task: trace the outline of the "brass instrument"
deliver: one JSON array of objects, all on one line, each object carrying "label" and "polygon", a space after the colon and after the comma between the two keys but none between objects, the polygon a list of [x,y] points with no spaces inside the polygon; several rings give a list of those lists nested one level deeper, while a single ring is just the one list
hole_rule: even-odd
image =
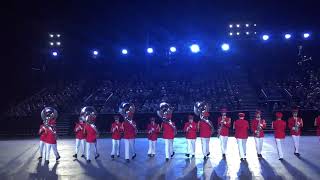
[{"label": "brass instrument", "polygon": [[166,123],[167,123],[174,129],[174,133],[177,134],[176,126],[173,124],[171,120],[172,116],[173,108],[169,103],[163,102],[159,104],[159,110],[157,111],[157,115]]},{"label": "brass instrument", "polygon": [[136,125],[133,121],[133,119],[132,121],[133,115],[135,111],[135,107],[133,103],[123,102],[122,102],[119,108],[119,113],[123,116],[124,120],[128,122],[129,124],[133,126],[137,134],[138,131]]},{"label": "brass instrument", "polygon": [[297,134],[299,132],[300,124],[298,121],[298,118],[295,118],[295,124],[293,128],[293,129]]},{"label": "brass instrument", "polygon": [[221,120],[219,123],[219,127],[217,131],[217,136],[220,137],[221,129],[222,131],[223,124],[225,124],[227,119],[224,115],[223,117],[222,115]]},{"label": "brass instrument", "polygon": [[194,113],[198,116],[199,116],[201,120],[205,122],[210,126],[212,131],[211,131],[213,134],[214,128],[211,122],[208,118],[208,117],[203,115],[206,113],[209,113],[209,104],[203,101],[201,102],[196,102],[194,106]]},{"label": "brass instrument", "polygon": [[257,131],[256,129],[255,134],[258,138],[262,129],[261,124],[261,118],[259,118],[258,122]]}]

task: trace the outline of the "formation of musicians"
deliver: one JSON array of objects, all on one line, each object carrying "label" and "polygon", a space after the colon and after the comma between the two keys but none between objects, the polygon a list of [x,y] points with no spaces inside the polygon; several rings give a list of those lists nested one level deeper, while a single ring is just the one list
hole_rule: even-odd
[{"label": "formation of musicians", "polygon": [[[246,146],[250,127],[253,134],[258,158],[262,158],[264,131],[266,127],[266,122],[262,117],[261,111],[256,111],[254,119],[249,122],[245,118],[245,113],[238,113],[239,118],[231,124],[231,118],[227,116],[227,109],[223,108],[220,115],[217,119],[218,128],[216,130],[220,143],[222,158],[226,158],[229,131],[232,127],[235,132],[235,136],[238,146],[240,161],[246,161]],[[135,148],[135,139],[138,131],[136,123],[133,119],[135,111],[135,106],[131,103],[123,102],[119,108],[119,114],[123,117],[124,121],[120,123],[120,116],[114,115],[114,121],[111,126],[112,142],[111,159],[120,158],[120,140],[123,139],[124,145],[125,159],[127,163],[135,159],[137,155]],[[187,148],[185,156],[188,158],[195,158],[196,141],[198,133],[201,140],[201,146],[204,160],[208,159],[210,155],[210,149],[209,147],[210,139],[215,131],[213,124],[209,119],[209,105],[205,102],[197,102],[194,107],[194,113],[201,119],[197,122],[194,121],[194,115],[188,115],[188,118],[183,127],[185,134]],[[92,105],[81,109],[79,120],[75,125],[74,130],[76,140],[75,143],[75,149],[74,158],[85,158],[89,164],[93,156],[96,160],[100,156],[98,152],[97,139],[99,136],[99,132],[95,124],[97,113]],[[147,129],[147,137],[149,146],[147,154],[152,159],[156,154],[156,147],[158,136],[162,132],[165,145],[165,160],[168,161],[174,157],[175,153],[173,146],[174,140],[177,133],[177,128],[172,119],[173,107],[169,104],[165,102],[160,104],[157,114],[162,120],[161,124],[156,123],[155,118],[151,116]],[[292,137],[294,148],[294,155],[300,157],[299,147],[301,132],[303,126],[303,122],[302,118],[298,116],[298,109],[292,109],[292,117],[288,119],[288,124],[282,119],[283,115],[280,111],[276,113],[276,119],[271,123],[274,130],[274,136],[279,157],[279,160],[283,160],[283,156],[282,143],[286,136],[285,135],[286,128],[289,128]],[[45,157],[45,162],[49,163],[50,152],[51,148],[58,162],[60,158],[57,148],[56,120],[59,114],[53,107],[47,107],[42,110],[41,115],[43,123],[40,127],[39,133],[40,137],[40,153],[39,160]],[[317,135],[320,136],[320,115],[315,120],[314,124],[317,128]]]}]

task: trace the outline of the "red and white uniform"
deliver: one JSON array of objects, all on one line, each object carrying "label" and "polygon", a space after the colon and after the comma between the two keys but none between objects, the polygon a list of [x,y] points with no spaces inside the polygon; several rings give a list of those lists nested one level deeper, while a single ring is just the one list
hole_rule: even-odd
[{"label": "red and white uniform", "polygon": [[241,158],[245,158],[246,150],[246,144],[248,136],[248,134],[249,124],[247,120],[241,119],[239,119],[234,122],[235,136],[237,140],[239,151],[240,156]]},{"label": "red and white uniform", "polygon": [[198,123],[198,128],[200,132],[200,135],[202,147],[202,151],[204,156],[208,156],[210,152],[209,151],[209,145],[211,134],[212,136],[213,129],[208,122],[203,121],[205,120],[200,120]]},{"label": "red and white uniform", "polygon": [[[301,133],[301,129],[303,126],[303,120],[301,118],[297,117],[296,118],[292,117],[288,120],[288,126],[290,130],[290,133],[292,137],[294,142],[295,152],[295,153],[299,153],[299,144]],[[297,122],[298,126],[298,131],[295,131],[294,128]]]},{"label": "red and white uniform", "polygon": [[315,125],[317,129],[316,130],[316,135],[319,136],[320,136],[320,116],[318,116],[315,120]]},{"label": "red and white uniform", "polygon": [[40,125],[39,131],[40,139],[39,148],[40,156],[41,158],[44,152],[45,142],[46,136],[45,127],[42,123],[42,125]]},{"label": "red and white uniform", "polygon": [[184,130],[186,134],[187,144],[187,148],[188,154],[193,155],[195,154],[195,143],[197,136],[197,123],[195,122],[186,122],[184,126]]},{"label": "red and white uniform", "polygon": [[225,118],[222,122],[222,116],[220,116],[217,121],[218,123],[218,127],[219,125],[220,130],[217,131],[220,131],[219,136],[220,143],[221,149],[222,154],[224,154],[226,153],[228,137],[229,135],[229,129],[231,126],[231,119],[229,117],[225,116]]},{"label": "red and white uniform", "polygon": [[160,133],[160,128],[159,124],[158,124],[154,122],[152,124],[152,122],[148,124],[147,128],[148,136],[147,134],[148,138],[149,145],[148,154],[151,155],[155,155],[156,147],[156,142],[158,137],[159,131]]},{"label": "red and white uniform", "polygon": [[84,130],[86,143],[86,159],[88,160],[92,159],[90,157],[91,153],[91,149],[92,147],[94,148],[95,158],[98,155],[97,144],[98,131],[95,125],[93,124],[86,123],[84,126]]},{"label": "red and white uniform", "polygon": [[272,123],[272,127],[274,130],[274,135],[276,142],[277,149],[279,157],[280,158],[282,159],[283,158],[282,143],[283,139],[285,139],[286,122],[281,119],[283,115],[281,112],[277,112],[276,115],[277,120],[273,121]]},{"label": "red and white uniform", "polygon": [[51,125],[56,123],[52,123],[48,122],[49,125],[45,127],[45,133],[46,133],[44,141],[46,146],[46,156],[45,160],[49,160],[51,148],[52,148],[53,151],[56,157],[56,158],[60,157],[58,152],[57,150],[57,146],[56,135],[57,137],[55,125]]},{"label": "red and white uniform", "polygon": [[161,126],[163,130],[163,138],[165,142],[165,154],[166,158],[169,158],[173,153],[173,142],[175,135],[175,131],[176,131],[175,127],[175,123],[170,120],[167,122],[162,122]]},{"label": "red and white uniform", "polygon": [[[261,154],[263,145],[263,141],[264,133],[263,129],[267,128],[266,127],[266,123],[264,119],[261,119],[260,122],[260,124],[258,119],[255,119],[251,121],[251,131],[253,132],[256,145],[256,149],[258,154]],[[260,132],[258,133],[260,134],[257,134],[258,126],[262,127],[261,128]]]},{"label": "red and white uniform", "polygon": [[120,147],[121,131],[121,123],[119,122],[114,122],[114,124],[113,122],[111,126],[112,140],[112,150],[111,155],[115,155],[119,156],[120,154]]},{"label": "red and white uniform", "polygon": [[76,137],[76,141],[75,154],[78,154],[79,152],[79,146],[82,150],[82,153],[84,156],[85,152],[85,142],[84,125],[86,125],[82,122],[78,122],[80,123],[76,123],[74,130],[74,131]]},{"label": "red and white uniform", "polygon": [[136,134],[137,130],[135,121],[131,120],[125,120],[122,124],[122,131],[124,132],[124,136],[125,152],[125,159],[127,159],[128,161],[130,154],[130,150],[134,156],[135,154],[135,142]]}]

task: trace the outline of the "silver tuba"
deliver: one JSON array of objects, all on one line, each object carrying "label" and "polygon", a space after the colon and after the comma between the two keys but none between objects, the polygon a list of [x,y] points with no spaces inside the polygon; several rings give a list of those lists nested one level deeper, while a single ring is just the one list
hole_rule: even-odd
[{"label": "silver tuba", "polygon": [[97,113],[94,107],[92,106],[85,106],[87,107],[83,107],[81,110],[80,115],[80,119],[81,119],[90,124],[94,124],[97,116]]},{"label": "silver tuba", "polygon": [[199,101],[195,103],[194,108],[194,113],[198,116],[199,116],[201,120],[205,122],[211,127],[213,133],[214,128],[211,122],[208,118],[208,116],[205,116],[205,113],[209,113],[209,104],[203,101]]},{"label": "silver tuba", "polygon": [[134,112],[135,112],[135,107],[133,103],[123,102],[120,105],[119,109],[119,113],[123,116],[124,120],[131,124],[135,129],[135,130],[137,134],[138,130],[136,124],[132,121]]},{"label": "silver tuba", "polygon": [[169,104],[165,102],[162,102],[161,104],[160,102],[159,109],[157,112],[157,114],[162,120],[167,122],[167,121],[171,120],[172,113],[173,111],[173,107]]},{"label": "silver tuba", "polygon": [[58,115],[58,114],[57,110],[51,107],[45,107],[41,112],[41,117],[45,125],[48,125],[48,121],[52,119],[57,119]]}]

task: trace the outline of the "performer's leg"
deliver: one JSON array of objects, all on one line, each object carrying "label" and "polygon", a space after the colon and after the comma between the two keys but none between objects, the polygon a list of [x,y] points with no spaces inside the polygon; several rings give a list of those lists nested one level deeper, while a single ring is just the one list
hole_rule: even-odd
[{"label": "performer's leg", "polygon": [[259,146],[259,150],[260,150],[259,154],[261,154],[262,153],[263,141],[265,139],[261,138],[260,137]]},{"label": "performer's leg", "polygon": [[151,148],[152,146],[151,154],[155,155],[156,147],[156,141],[152,141],[152,143]]},{"label": "performer's leg", "polygon": [[90,160],[90,156],[91,152],[90,153],[91,149],[91,143],[86,142],[86,158],[88,162]]},{"label": "performer's leg", "polygon": [[294,153],[297,153],[297,143],[298,145],[297,140],[297,136],[293,135],[292,136],[292,137],[294,145],[295,150]]},{"label": "performer's leg", "polygon": [[167,160],[170,156],[171,155],[169,151],[169,139],[164,139],[165,143],[165,154]]},{"label": "performer's leg", "polygon": [[170,155],[173,155],[173,139],[170,139],[169,142],[169,151]]},{"label": "performer's leg", "polygon": [[133,154],[132,159],[134,159],[136,155],[135,148],[135,139],[131,139],[129,140],[130,144],[131,153]]},{"label": "performer's leg", "polygon": [[94,150],[95,156],[95,158],[96,160],[99,156],[98,149],[97,145],[98,147],[97,143],[98,145],[97,141],[93,143]]},{"label": "performer's leg", "polygon": [[45,160],[47,160],[48,161],[50,157],[51,146],[52,148],[51,144],[46,143],[45,145],[46,147],[46,155]]},{"label": "performer's leg", "polygon": [[206,152],[206,148],[207,150],[206,146],[206,142],[205,138],[201,138],[202,150],[204,156],[206,156],[208,152]]},{"label": "performer's leg", "polygon": [[118,157],[120,154],[120,140],[115,140],[116,148],[116,153]]},{"label": "performer's leg", "polygon": [[282,140],[280,139],[276,139],[276,144],[278,152],[279,158],[283,158],[282,145]]},{"label": "performer's leg", "polygon": [[57,144],[52,144],[52,148],[56,158],[59,158],[60,156],[57,149]]},{"label": "performer's leg", "polygon": [[192,139],[191,142],[191,152],[190,153],[191,155],[195,155],[195,143],[196,139]]},{"label": "performer's leg", "polygon": [[300,136],[296,136],[296,153],[299,153],[299,146],[300,140]]},{"label": "performer's leg", "polygon": [[187,141],[187,154],[191,154],[191,147],[192,149],[191,144],[191,139],[186,139]]},{"label": "performer's leg", "polygon": [[39,152],[40,150],[39,154],[40,153],[39,159],[41,159],[43,155],[45,152],[44,153],[45,143],[44,142],[40,140],[39,147]]},{"label": "performer's leg", "polygon": [[246,159],[246,147],[247,139],[243,139],[242,141],[243,149],[243,151]]},{"label": "performer's leg", "polygon": [[229,136],[222,136],[223,138],[223,144],[224,154],[226,154],[227,147],[228,137]]},{"label": "performer's leg", "polygon": [[222,143],[224,143],[223,138],[224,137],[220,135],[219,138],[221,150],[222,154],[225,154],[224,144]]},{"label": "performer's leg", "polygon": [[149,146],[147,154],[149,155],[153,153],[151,153],[152,151],[152,142],[153,141],[149,140],[148,141]]},{"label": "performer's leg", "polygon": [[261,154],[258,152],[260,151],[259,148],[259,138],[255,137],[254,137],[256,149],[257,154]]},{"label": "performer's leg", "polygon": [[237,139],[237,141],[239,152],[240,158],[244,158],[245,156],[244,157],[243,143],[242,139]]},{"label": "performer's leg", "polygon": [[128,159],[126,160],[130,159],[129,156],[129,139],[124,139],[125,151],[125,159]]},{"label": "performer's leg", "polygon": [[75,147],[75,154],[77,155],[79,151],[80,141],[80,140],[76,138]]},{"label": "performer's leg", "polygon": [[206,151],[208,155],[210,152],[209,148],[210,138],[206,138]]},{"label": "performer's leg", "polygon": [[111,155],[115,155],[116,149],[116,140],[112,139],[112,148]]}]

